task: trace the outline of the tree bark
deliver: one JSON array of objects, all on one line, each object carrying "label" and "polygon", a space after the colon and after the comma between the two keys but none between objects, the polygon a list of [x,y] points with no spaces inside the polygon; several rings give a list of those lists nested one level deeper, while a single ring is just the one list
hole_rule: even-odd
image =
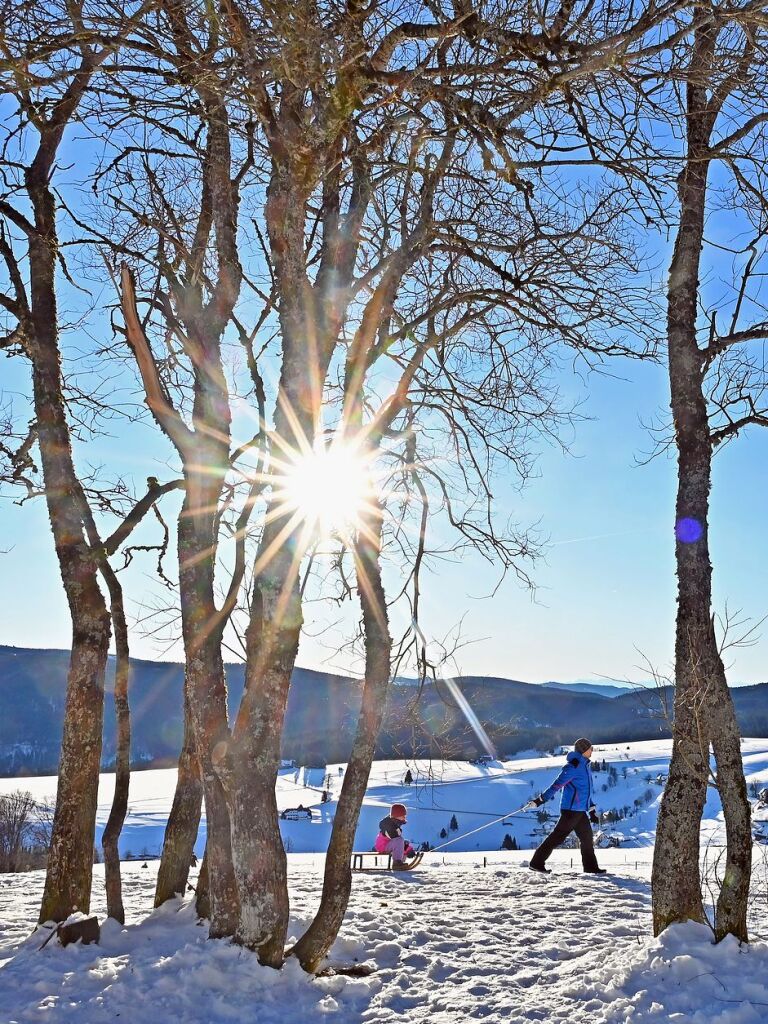
[{"label": "tree bark", "polygon": [[324,882],[320,906],[310,926],[292,951],[306,971],[315,974],[328,953],[340,930],[348,905],[352,882],[350,863],[360,811],[367,787],[376,742],[383,718],[390,675],[391,642],[380,562],[382,519],[378,506],[361,525],[355,551],[358,591],[362,608],[366,656],[364,689],[358,726],[335,815],[325,865]]},{"label": "tree bark", "polygon": [[195,908],[198,917],[205,920],[210,920],[211,911],[207,848],[206,849],[197,881],[195,901]]},{"label": "tree bark", "polygon": [[[179,583],[188,690],[206,810],[207,853],[211,906],[211,937],[234,936],[237,927],[239,903],[232,859],[229,813],[221,783],[213,767],[213,759],[229,749],[230,737],[227,720],[225,675],[221,647],[221,622],[214,599],[216,509],[221,486],[214,467],[222,464],[201,449],[197,465],[210,467],[207,474],[195,468],[186,469],[187,491],[178,526]],[[228,419],[219,427],[223,433]]]},{"label": "tree bark", "polygon": [[73,463],[63,393],[58,336],[55,272],[57,245],[54,199],[47,182],[47,169],[35,160],[27,174],[27,186],[35,213],[35,229],[29,239],[29,253],[32,333],[27,347],[32,366],[33,395],[48,512],[62,578],[70,610],[73,629],[56,806],[40,919],[62,921],[74,910],[89,912],[103,720],[104,679],[110,636],[110,617],[97,578],[97,563],[86,540],[81,508],[85,500]]},{"label": "tree bark", "polygon": [[185,676],[184,699],[184,741],[178,764],[176,785],[173,803],[165,831],[163,847],[153,906],[158,907],[178,894],[183,895],[186,889],[195,842],[197,838],[202,810],[203,790],[199,762],[196,752],[188,691],[188,683]]},{"label": "tree bark", "polygon": [[728,844],[726,882],[718,900],[716,930],[718,938],[731,931],[746,939],[746,909],[751,851],[751,832],[736,721],[711,616],[712,576],[708,541],[712,448],[704,386],[705,360],[696,338],[700,261],[703,239],[708,173],[713,156],[709,144],[718,109],[709,99],[706,86],[717,34],[714,22],[697,28],[687,87],[687,157],[679,180],[680,222],[669,276],[667,330],[671,400],[678,457],[678,487],[676,507],[676,556],[678,587],[675,657],[675,714],[670,772],[658,819],[652,876],[654,934],[658,934],[673,922],[688,920],[705,921],[700,876],[700,826],[709,772],[709,741],[714,741],[716,758],[724,770],[720,791],[726,817]]},{"label": "tree bark", "polygon": [[708,171],[708,140],[712,124],[703,114],[706,97],[699,86],[688,85],[688,159],[679,181],[681,218],[669,275],[667,333],[671,402],[678,455],[678,487],[676,507],[676,556],[678,587],[675,656],[675,695],[672,760],[659,814],[652,875],[654,933],[659,934],[670,922],[690,919],[704,922],[699,863],[699,835],[709,767],[709,733],[703,714],[712,665],[711,576],[707,534],[711,467],[711,454],[706,404],[703,394],[703,362],[696,338],[698,290]]},{"label": "tree bark", "polygon": [[[305,547],[304,525],[271,503],[257,554],[251,617],[246,638],[245,690],[233,732],[233,751],[223,752],[215,764],[227,791],[232,820],[232,847],[241,906],[236,940],[258,952],[261,963],[278,968],[283,962],[288,923],[287,861],[280,832],[275,790],[284,717],[292,672],[298,651],[302,619],[299,570]],[[324,331],[306,268],[304,229],[308,196],[306,167],[291,164],[290,154],[300,150],[288,145],[286,157],[274,160],[267,196],[266,221],[279,296],[279,313],[283,356],[273,435],[280,439],[279,456],[312,447],[319,418],[323,388],[336,338],[336,321]],[[284,129],[291,134],[299,126],[286,103]]]},{"label": "tree bark", "polygon": [[102,836],[102,844],[105,872],[105,882],[108,916],[124,924],[125,915],[122,897],[119,839],[127,812],[130,781],[130,721],[129,696],[130,659],[128,633],[124,610],[122,588],[116,576],[108,564],[102,564],[101,570],[109,591],[111,600],[111,614],[115,637],[116,657],[114,688],[114,700],[116,719],[115,789],[109,817]]},{"label": "tree bark", "polygon": [[730,933],[742,941],[748,941],[747,916],[752,860],[752,835],[751,812],[743,766],[739,732],[731,695],[726,683],[724,670],[716,701],[710,711],[713,749],[717,767],[717,782],[724,813],[727,845],[725,870],[715,909],[715,935],[717,942]]},{"label": "tree bark", "polygon": [[[287,860],[280,832],[275,786],[279,764],[281,736],[290,681],[298,650],[302,616],[298,577],[301,554],[294,542],[285,541],[258,577],[254,595],[260,614],[248,627],[245,691],[234,728],[232,756],[216,763],[227,792],[231,816],[233,857],[241,909],[235,940],[256,951],[262,964],[279,968],[283,961],[288,922]],[[277,519],[264,531],[263,549],[269,551],[282,521]]]},{"label": "tree bark", "polygon": [[[231,413],[221,350],[222,338],[232,317],[242,279],[237,243],[240,175],[233,175],[228,109],[224,97],[229,86],[210,65],[205,73],[199,69],[200,53],[187,17],[187,6],[177,0],[164,0],[163,6],[176,46],[177,74],[198,94],[206,130],[205,149],[202,155],[202,208],[196,230],[195,252],[188,258],[183,287],[175,271],[167,276],[179,319],[184,327],[184,345],[195,376],[191,431],[167,396],[136,310],[134,294],[123,301],[128,337],[139,364],[149,408],[177,449],[184,466],[185,497],[178,523],[179,588],[186,667],[186,690],[205,803],[207,830],[206,856],[211,906],[211,937],[232,936],[237,928],[239,904],[232,859],[230,817],[222,785],[214,767],[214,760],[228,757],[231,738],[228,722],[226,682],[221,647],[223,627],[231,609],[218,610],[214,595],[216,556],[218,548],[219,504],[230,463]],[[202,256],[212,242],[218,266],[204,302]]]}]

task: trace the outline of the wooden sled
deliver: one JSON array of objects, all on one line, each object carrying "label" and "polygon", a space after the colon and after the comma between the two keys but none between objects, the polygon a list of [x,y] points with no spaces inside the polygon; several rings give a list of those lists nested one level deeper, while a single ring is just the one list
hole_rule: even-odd
[{"label": "wooden sled", "polygon": [[[354,852],[352,856],[351,871],[393,870],[391,854],[371,852]],[[399,871],[411,871],[421,863],[424,853],[420,852],[406,862],[406,867],[397,869]],[[379,860],[383,861],[381,866]]]},{"label": "wooden sled", "polygon": [[420,864],[424,856],[424,852],[418,852],[413,858],[409,859],[406,863],[406,867],[398,870],[412,871]]}]

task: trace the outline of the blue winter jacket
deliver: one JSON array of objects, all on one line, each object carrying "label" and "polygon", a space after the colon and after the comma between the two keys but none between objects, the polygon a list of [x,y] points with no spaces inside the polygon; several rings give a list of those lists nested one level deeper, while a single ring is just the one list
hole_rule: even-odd
[{"label": "blue winter jacket", "polygon": [[552,798],[558,790],[562,790],[560,807],[560,811],[587,811],[593,803],[592,774],[588,759],[581,754],[574,750],[567,755],[566,764],[552,784],[540,796],[545,802]]}]

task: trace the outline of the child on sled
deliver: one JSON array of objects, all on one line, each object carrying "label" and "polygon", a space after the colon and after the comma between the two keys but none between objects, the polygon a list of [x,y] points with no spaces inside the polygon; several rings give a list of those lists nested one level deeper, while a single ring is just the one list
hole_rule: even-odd
[{"label": "child on sled", "polygon": [[401,804],[393,804],[389,814],[379,822],[379,832],[373,845],[377,853],[391,853],[393,870],[405,870],[405,858],[415,856],[415,849],[403,838],[402,831],[407,819],[407,811],[405,806]]}]

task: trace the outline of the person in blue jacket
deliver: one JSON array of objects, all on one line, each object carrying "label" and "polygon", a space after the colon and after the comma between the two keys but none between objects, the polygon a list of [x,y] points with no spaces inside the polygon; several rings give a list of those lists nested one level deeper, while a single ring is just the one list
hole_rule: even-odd
[{"label": "person in blue jacket", "polygon": [[566,764],[552,784],[537,797],[525,805],[526,809],[540,806],[555,795],[556,791],[561,791],[560,817],[553,831],[534,852],[529,865],[532,870],[549,873],[545,865],[547,859],[555,848],[563,843],[572,831],[579,839],[584,873],[605,874],[605,870],[598,866],[594,848],[591,824],[598,824],[599,820],[593,800],[592,776],[590,761],[593,750],[592,744],[587,738],[581,737],[574,743],[574,750],[567,755]]}]

